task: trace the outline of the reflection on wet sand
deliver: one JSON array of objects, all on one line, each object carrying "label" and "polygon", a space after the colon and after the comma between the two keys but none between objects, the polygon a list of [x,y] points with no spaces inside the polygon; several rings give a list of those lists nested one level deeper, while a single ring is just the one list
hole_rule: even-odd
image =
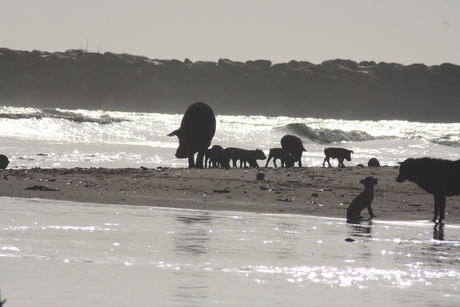
[{"label": "reflection on wet sand", "polygon": [[[187,263],[196,261],[209,253],[209,247],[210,239],[209,234],[212,227],[212,219],[207,211],[201,214],[195,215],[179,214],[174,218],[177,222],[174,232],[174,238],[175,252],[179,258],[183,258],[182,262]],[[209,284],[206,280],[204,272],[195,272],[191,278],[181,278],[178,283],[172,291],[174,297],[177,304],[181,304],[186,303],[197,306],[202,302],[207,301],[209,290]],[[180,267],[182,271],[187,268]]]},{"label": "reflection on wet sand", "polygon": [[[108,306],[120,305],[145,306],[153,304],[161,306],[207,306],[216,304],[242,306],[301,306],[306,304],[314,306],[359,305],[378,304],[392,306],[407,302],[412,306],[435,305],[453,306],[460,300],[460,264],[460,227],[451,225],[437,225],[434,229],[432,224],[403,222],[363,221],[359,224],[348,224],[345,220],[291,215],[239,213],[165,209],[139,206],[82,205],[77,203],[3,199],[2,208],[5,218],[0,231],[0,255],[2,262],[2,287],[9,301],[17,302],[16,306],[30,306],[29,297],[44,303],[33,306],[48,306],[50,296],[58,306],[89,306],[88,301],[103,302]],[[355,238],[353,242],[345,241],[347,237]],[[61,293],[61,297],[51,296],[57,292]],[[48,274],[55,270],[60,274]]]},{"label": "reflection on wet sand", "polygon": [[444,240],[444,223],[435,223],[433,230],[433,239],[438,240]]},{"label": "reflection on wet sand", "polygon": [[364,221],[360,222],[347,222],[347,229],[351,236],[365,238],[371,238],[372,225],[372,221]]},{"label": "reflection on wet sand", "polygon": [[195,255],[206,254],[209,249],[207,245],[209,242],[209,232],[211,228],[211,219],[208,213],[203,215],[195,216],[177,215],[176,220],[180,222],[177,226],[174,237],[175,239],[176,250],[180,253]]}]

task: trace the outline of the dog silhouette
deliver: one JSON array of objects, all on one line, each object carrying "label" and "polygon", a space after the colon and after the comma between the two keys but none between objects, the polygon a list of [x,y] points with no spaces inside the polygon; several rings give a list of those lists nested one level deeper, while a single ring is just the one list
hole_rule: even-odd
[{"label": "dog silhouette", "polygon": [[364,191],[354,199],[350,204],[347,210],[347,221],[351,222],[356,221],[363,219],[363,218],[360,214],[363,209],[368,208],[368,210],[370,217],[369,219],[376,217],[373,213],[371,206],[371,204],[374,198],[374,186],[378,184],[378,179],[370,176],[360,181],[360,183],[364,184]]}]

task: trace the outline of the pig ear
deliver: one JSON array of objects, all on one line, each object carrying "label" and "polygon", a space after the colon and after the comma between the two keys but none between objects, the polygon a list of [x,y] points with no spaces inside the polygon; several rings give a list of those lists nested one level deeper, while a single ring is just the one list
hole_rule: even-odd
[{"label": "pig ear", "polygon": [[403,162],[396,162],[401,165]]},{"label": "pig ear", "polygon": [[179,130],[176,130],[172,132],[167,135],[171,137],[174,136],[178,136]]}]

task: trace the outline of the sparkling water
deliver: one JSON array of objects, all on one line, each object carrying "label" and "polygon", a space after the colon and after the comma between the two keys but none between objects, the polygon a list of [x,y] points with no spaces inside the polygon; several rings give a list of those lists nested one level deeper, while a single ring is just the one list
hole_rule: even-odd
[{"label": "sparkling water", "polygon": [[[166,135],[179,127],[183,114],[134,113],[99,111],[0,107],[0,128],[2,132],[0,138],[0,153],[9,156],[11,168],[50,167],[107,167],[111,168],[130,167],[184,167],[188,165],[187,159],[176,159],[174,154],[178,144],[177,137],[170,137]],[[428,156],[455,160],[460,158],[460,124],[424,123],[401,121],[353,121],[307,118],[248,116],[217,116],[217,124],[216,133],[212,143],[227,147],[238,147],[246,149],[262,149],[268,156],[269,148],[281,147],[280,142],[281,137],[286,134],[294,134],[301,138],[307,151],[303,156],[303,166],[321,166],[324,158],[323,148],[333,146],[344,147],[354,151],[353,160],[348,165],[365,164],[371,158],[376,157],[382,165],[395,165],[406,158]]]},{"label": "sparkling water", "polygon": [[[460,270],[460,227],[455,225],[435,226],[431,223],[378,221],[359,225],[347,224],[344,219],[331,219],[302,216],[180,210],[157,208],[10,198],[0,197],[0,282],[2,298],[8,298],[6,306],[329,306],[337,305],[375,306],[454,306],[459,302]],[[73,110],[0,107],[1,153],[10,158],[9,168],[102,167],[187,167],[187,161],[173,157],[179,141],[166,135],[179,127],[182,115]],[[280,138],[286,134],[294,134],[301,138],[307,151],[303,156],[303,165],[320,166],[324,158],[323,149],[330,146],[344,147],[354,151],[353,160],[348,165],[365,164],[374,156],[384,165],[393,165],[409,157],[429,156],[450,159],[460,159],[460,128],[458,124],[419,123],[400,121],[352,121],[304,118],[217,115],[217,131],[212,143],[225,147],[260,148],[267,154],[270,148],[280,147]]]},{"label": "sparkling water", "polygon": [[8,299],[6,306],[273,306],[456,306],[460,298],[460,227],[451,225],[435,226],[431,223],[378,221],[359,225],[347,224],[345,220],[291,215],[280,215],[182,210],[134,206],[122,206],[42,200],[0,198],[0,256],[1,288],[3,297]]}]

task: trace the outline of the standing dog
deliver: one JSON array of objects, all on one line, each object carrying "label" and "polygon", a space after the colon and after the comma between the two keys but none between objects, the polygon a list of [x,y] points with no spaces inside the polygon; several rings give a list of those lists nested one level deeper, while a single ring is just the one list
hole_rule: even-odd
[{"label": "standing dog", "polygon": [[446,196],[460,195],[460,160],[454,161],[441,159],[425,158],[410,158],[400,163],[399,174],[395,181],[401,183],[407,180],[415,183],[424,190],[434,196],[434,215],[432,222],[436,222],[439,215],[439,223],[441,223],[445,216]]},{"label": "standing dog", "polygon": [[347,221],[351,222],[359,220],[363,218],[360,214],[362,210],[367,207],[370,217],[369,219],[376,217],[373,213],[371,206],[374,196],[374,186],[377,185],[378,179],[370,176],[360,181],[360,183],[364,184],[364,191],[353,200],[347,210]]}]

